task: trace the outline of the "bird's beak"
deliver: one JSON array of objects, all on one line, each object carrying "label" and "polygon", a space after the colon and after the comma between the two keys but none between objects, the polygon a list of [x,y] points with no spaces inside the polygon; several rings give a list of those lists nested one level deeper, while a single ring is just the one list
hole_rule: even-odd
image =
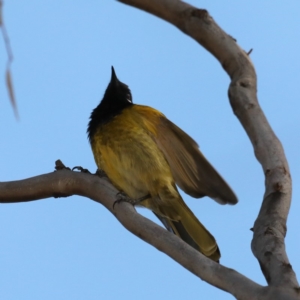
[{"label": "bird's beak", "polygon": [[112,68],[111,79],[111,84],[116,85],[118,85],[119,81],[117,77],[113,66],[110,68]]}]

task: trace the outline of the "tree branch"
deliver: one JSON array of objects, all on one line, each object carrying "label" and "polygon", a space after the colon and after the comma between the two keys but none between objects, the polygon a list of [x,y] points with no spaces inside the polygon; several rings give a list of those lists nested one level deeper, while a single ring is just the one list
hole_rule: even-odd
[{"label": "tree branch", "polygon": [[253,252],[260,264],[268,283],[270,287],[262,287],[235,271],[218,264],[208,259],[171,233],[140,215],[135,210],[129,203],[119,203],[113,210],[113,205],[117,191],[107,180],[91,175],[63,170],[19,181],[0,183],[0,203],[24,202],[52,197],[67,197],[75,194],[87,197],[104,205],[120,221],[122,225],[134,234],[168,255],[184,267],[203,280],[234,295],[238,299],[244,300],[253,299],[299,299],[299,288],[296,277],[290,265],[285,251],[284,238],[286,231],[286,222],[291,200],[291,180],[288,166],[282,146],[273,132],[258,103],[256,93],[256,76],[254,68],[247,54],[238,46],[233,38],[228,35],[215,23],[206,10],[197,9],[183,2],[174,0],[119,0],[119,1],[147,11],[171,23],[196,40],[219,60],[231,79],[228,93],[233,110],[246,131],[253,145],[256,157],[261,164],[266,178],[265,183],[266,187],[263,204],[254,226],[254,237],[252,243]]},{"label": "tree branch", "polygon": [[206,10],[196,8],[181,1],[169,0],[118,0],[118,1],[146,11],[161,18],[174,25],[198,42],[217,58],[231,79],[228,93],[232,108],[248,135],[252,143],[256,157],[261,164],[265,175],[265,192],[263,204],[254,226],[254,235],[252,243],[252,250],[259,262],[268,284],[272,286],[283,286],[299,290],[299,285],[288,259],[285,250],[284,239],[286,232],[286,222],[291,200],[291,180],[289,168],[282,146],[269,124],[257,100],[256,73],[248,55],[237,45],[235,40],[220,28]]},{"label": "tree branch", "polygon": [[[56,172],[46,174],[19,181],[5,182],[0,182],[0,203],[9,203],[24,202],[52,197],[67,197],[75,194],[89,198],[104,205],[120,222],[125,228],[143,240],[169,256],[188,270],[203,280],[223,290],[231,293],[239,299],[255,299],[255,297],[249,298],[249,295],[256,295],[261,291],[262,287],[235,271],[218,264],[207,258],[184,242],[175,235],[137,213],[133,206],[129,203],[121,202],[113,208],[113,204],[116,199],[117,190],[111,184],[108,180],[100,178],[98,176],[65,170],[61,170]],[[243,292],[247,291],[246,293],[247,297],[242,297],[240,287],[243,287]]]}]

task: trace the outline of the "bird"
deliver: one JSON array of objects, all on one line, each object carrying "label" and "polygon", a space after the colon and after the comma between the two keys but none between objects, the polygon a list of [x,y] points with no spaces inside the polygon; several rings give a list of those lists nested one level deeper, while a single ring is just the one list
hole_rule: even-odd
[{"label": "bird", "polygon": [[159,111],[151,107],[133,103],[131,92],[127,84],[122,83],[117,77],[114,69],[112,66],[111,78],[103,97],[98,106],[91,112],[87,130],[88,137],[97,167],[104,172],[112,183],[124,197],[120,199],[136,205],[150,209],[160,220],[167,230],[178,236],[184,241],[198,251],[215,262],[219,262],[221,254],[215,239],[188,207],[178,191],[178,187],[187,194],[195,198],[207,196],[222,204],[236,204],[238,200],[234,192],[199,150],[198,144],[186,133],[168,119]]}]

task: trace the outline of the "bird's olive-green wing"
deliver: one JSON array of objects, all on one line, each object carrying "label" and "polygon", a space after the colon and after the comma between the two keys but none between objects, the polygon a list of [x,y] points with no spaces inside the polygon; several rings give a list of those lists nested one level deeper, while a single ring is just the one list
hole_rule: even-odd
[{"label": "bird's olive-green wing", "polygon": [[198,198],[205,196],[212,198],[221,204],[235,204],[239,201],[231,188],[206,159],[200,151],[196,142],[182,130],[162,115],[158,124],[156,140],[158,146],[163,152],[170,166],[176,184],[185,192],[193,197]]}]

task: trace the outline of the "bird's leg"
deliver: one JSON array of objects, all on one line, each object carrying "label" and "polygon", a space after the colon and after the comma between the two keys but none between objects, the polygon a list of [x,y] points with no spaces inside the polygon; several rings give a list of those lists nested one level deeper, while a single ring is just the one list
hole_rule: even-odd
[{"label": "bird's leg", "polygon": [[98,170],[95,172],[95,176],[96,175],[101,178],[104,177],[108,177],[104,170],[100,169],[96,169]]},{"label": "bird's leg", "polygon": [[127,202],[133,205],[135,205],[139,203],[144,200],[151,198],[151,196],[152,195],[148,194],[142,197],[136,199],[132,199],[127,195],[123,192],[118,192],[117,195],[118,199],[113,203],[113,209],[116,203],[124,202]]}]

